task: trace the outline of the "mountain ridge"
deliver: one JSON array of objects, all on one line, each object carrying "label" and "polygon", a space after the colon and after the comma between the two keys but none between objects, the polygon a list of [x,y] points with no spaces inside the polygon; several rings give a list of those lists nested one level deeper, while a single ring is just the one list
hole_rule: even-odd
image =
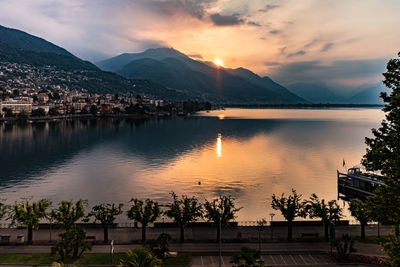
[{"label": "mountain ridge", "polygon": [[249,70],[243,68],[233,69],[220,67],[201,61],[195,60],[172,48],[153,48],[140,53],[125,53],[109,59],[96,63],[101,69],[112,71],[129,78],[142,78],[152,80],[171,88],[175,88],[190,94],[217,102],[241,103],[245,102],[254,103],[273,103],[277,104],[290,103],[300,103],[307,102],[280,85],[274,82],[268,77],[261,77]]},{"label": "mountain ridge", "polygon": [[[87,61],[82,60],[66,50],[44,39],[19,30],[8,28],[0,25],[0,64],[4,63],[23,64],[31,66],[31,71],[36,72],[40,72],[42,76],[49,72],[49,66],[57,77],[57,81],[52,77],[46,77],[49,79],[39,79],[32,81],[32,85],[40,87],[44,87],[60,85],[64,88],[82,90],[86,90],[91,93],[123,93],[144,94],[169,100],[187,100],[193,98],[180,91],[165,87],[157,83],[148,80],[128,79],[121,76],[115,73],[103,71],[93,64]],[[18,79],[22,77],[23,73],[16,73],[14,78]]]}]

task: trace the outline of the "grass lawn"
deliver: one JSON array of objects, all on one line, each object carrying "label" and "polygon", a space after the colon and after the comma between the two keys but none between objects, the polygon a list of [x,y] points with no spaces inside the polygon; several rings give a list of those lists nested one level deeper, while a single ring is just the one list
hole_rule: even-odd
[{"label": "grass lawn", "polygon": [[[38,254],[0,254],[0,263],[17,264],[50,264],[57,260],[57,257],[51,255],[47,253]],[[110,254],[102,253],[86,253],[78,260],[73,263],[81,265],[93,264],[98,265],[108,265],[112,264],[111,261]],[[181,253],[175,258],[168,258],[163,261],[163,266],[180,266],[178,265],[185,266],[190,263],[190,254]],[[125,253],[118,253],[114,255],[114,265],[118,265],[121,259],[125,257]]]}]

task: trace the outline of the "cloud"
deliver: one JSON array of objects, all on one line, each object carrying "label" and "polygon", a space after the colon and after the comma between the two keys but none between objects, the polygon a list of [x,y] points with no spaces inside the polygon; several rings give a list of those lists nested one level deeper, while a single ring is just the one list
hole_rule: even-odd
[{"label": "cloud", "polygon": [[331,49],[334,45],[334,43],[330,42],[328,43],[327,43],[322,47],[321,52],[326,52]]},{"label": "cloud", "polygon": [[245,21],[244,19],[240,18],[237,14],[227,15],[222,15],[219,13],[213,13],[215,14],[211,14],[210,17],[211,21],[217,26],[231,26],[243,24]]},{"label": "cloud", "polygon": [[281,33],[283,31],[279,30],[274,29],[276,30],[272,30],[268,33],[273,34],[275,34],[273,35]]},{"label": "cloud", "polygon": [[169,16],[174,16],[178,14],[183,15],[188,15],[199,19],[203,19],[206,14],[206,10],[212,3],[216,3],[218,0],[170,0],[166,1],[160,0],[140,0],[141,4],[146,7],[150,10],[162,15]]},{"label": "cloud", "polygon": [[274,5],[268,4],[264,7],[266,8],[260,9],[257,11],[263,12],[267,12],[273,9],[279,8],[281,6],[279,5]]},{"label": "cloud", "polygon": [[315,39],[313,40],[305,45],[304,44],[304,48],[309,48],[313,46],[320,41],[317,39]]},{"label": "cloud", "polygon": [[305,61],[283,64],[277,68],[272,69],[269,75],[276,80],[284,84],[289,84],[297,82],[331,82],[342,83],[353,80],[355,82],[360,82],[366,79],[378,79],[385,70],[387,59],[381,59],[359,60],[342,60],[330,62],[329,65],[318,60],[312,61]]},{"label": "cloud", "polygon": [[199,59],[203,59],[203,56],[200,54],[189,54],[188,56],[192,58]]},{"label": "cloud", "polygon": [[267,61],[263,63],[265,64],[263,65],[271,67],[274,66],[279,66],[283,63],[272,61]]},{"label": "cloud", "polygon": [[262,25],[260,23],[253,21],[249,21],[247,24],[252,26],[261,27]]},{"label": "cloud", "polygon": [[301,56],[306,54],[306,51],[302,50],[299,50],[299,51],[291,53],[287,55],[288,58],[292,57]]}]

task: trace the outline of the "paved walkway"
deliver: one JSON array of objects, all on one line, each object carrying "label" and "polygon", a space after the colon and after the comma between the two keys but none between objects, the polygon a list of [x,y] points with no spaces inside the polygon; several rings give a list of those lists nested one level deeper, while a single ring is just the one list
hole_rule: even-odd
[{"label": "paved walkway", "polygon": [[[292,243],[274,243],[262,244],[261,249],[262,254],[266,255],[296,253],[294,254],[320,253],[321,251],[328,252],[330,251],[330,247],[328,243],[322,242],[309,243],[301,242],[294,242]],[[185,252],[201,256],[213,256],[217,255],[218,249],[218,244],[214,243],[190,243],[178,244],[174,243],[169,246],[171,251]],[[50,245],[12,245],[8,246],[0,246],[0,253],[50,253],[51,249]],[[359,254],[375,255],[386,256],[379,245],[360,243],[356,243],[355,246]],[[254,249],[258,249],[258,244],[252,243],[222,243],[222,250],[224,255],[230,255],[239,251],[241,247],[246,246]],[[92,249],[91,253],[109,253],[110,249],[109,245],[94,245]],[[140,245],[115,244],[115,253],[123,253],[134,247]]]},{"label": "paved walkway", "polygon": [[[258,241],[259,234],[263,242],[271,242],[271,236],[274,241],[285,241],[287,236],[287,226],[274,226],[273,228],[267,227],[259,233],[255,227],[242,227],[222,228],[222,239],[229,241],[232,240],[243,242],[249,241],[256,242]],[[127,244],[138,243],[141,238],[141,228],[115,228],[109,230],[109,239],[114,240],[119,244]],[[185,237],[189,242],[192,240],[204,242],[216,240],[216,227],[190,227],[185,230]],[[33,233],[34,241],[39,244],[47,244],[50,239],[53,241],[58,238],[59,230],[39,229]],[[302,233],[316,233],[323,239],[323,226],[295,226],[293,229],[293,239],[300,239]],[[155,239],[163,232],[170,234],[174,239],[178,240],[180,232],[178,228],[147,228],[147,239]],[[340,226],[336,227],[336,236],[339,238],[343,234],[349,234],[352,236],[360,236],[360,226],[354,225],[349,226]],[[22,229],[0,228],[0,235],[11,235],[11,243],[15,243],[18,235],[22,234],[27,236],[27,229]],[[86,229],[88,235],[95,236],[97,241],[103,240],[103,231],[101,227],[97,229]],[[377,229],[376,225],[371,225],[366,227],[366,236],[377,236]],[[380,232],[383,236],[393,232],[392,226],[381,226]]]}]

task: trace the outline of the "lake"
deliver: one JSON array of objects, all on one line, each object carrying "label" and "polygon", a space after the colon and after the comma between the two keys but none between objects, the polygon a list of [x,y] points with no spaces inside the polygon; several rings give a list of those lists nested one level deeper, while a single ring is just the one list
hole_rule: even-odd
[{"label": "lake", "polygon": [[[0,125],[0,186],[1,198],[5,198],[10,202],[20,197],[51,198],[55,202],[65,199],[88,199],[90,204],[109,202],[127,202],[133,197],[154,199],[163,204],[169,203],[171,191],[181,194],[193,195],[203,200],[222,195],[233,195],[243,209],[238,214],[238,221],[246,221],[269,217],[269,213],[276,212],[276,219],[283,218],[278,213],[270,208],[271,194],[289,193],[292,188],[307,198],[313,193],[328,200],[337,198],[336,170],[344,170],[342,163],[344,159],[348,168],[358,164],[365,151],[364,137],[371,136],[371,128],[378,127],[385,114],[379,109],[230,109],[202,112],[194,116],[143,121],[127,120],[78,120],[25,125]],[[123,216],[119,221],[127,221]]]}]

